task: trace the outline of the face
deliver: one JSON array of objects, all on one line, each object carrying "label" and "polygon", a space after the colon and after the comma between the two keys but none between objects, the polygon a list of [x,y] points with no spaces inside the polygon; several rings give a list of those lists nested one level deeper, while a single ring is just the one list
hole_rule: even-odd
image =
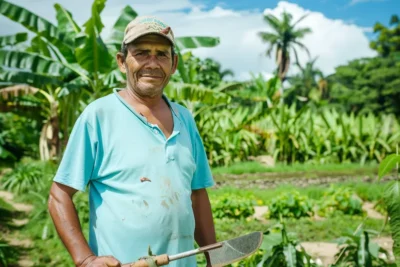
[{"label": "face", "polygon": [[122,53],[117,53],[117,60],[121,71],[127,75],[127,82],[128,88],[138,95],[144,97],[148,97],[152,98],[161,95],[171,76],[175,72],[177,65],[177,55],[174,59],[172,58],[171,43],[166,38],[156,35],[144,35],[128,45],[128,53],[125,61]]}]

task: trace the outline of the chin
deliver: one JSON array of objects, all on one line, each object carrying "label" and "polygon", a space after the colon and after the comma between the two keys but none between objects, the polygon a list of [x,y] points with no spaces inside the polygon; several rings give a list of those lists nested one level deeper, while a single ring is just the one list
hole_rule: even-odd
[{"label": "chin", "polygon": [[150,97],[154,97],[158,95],[162,94],[163,90],[163,86],[162,85],[158,85],[147,83],[140,83],[137,88],[137,89],[142,96]]}]

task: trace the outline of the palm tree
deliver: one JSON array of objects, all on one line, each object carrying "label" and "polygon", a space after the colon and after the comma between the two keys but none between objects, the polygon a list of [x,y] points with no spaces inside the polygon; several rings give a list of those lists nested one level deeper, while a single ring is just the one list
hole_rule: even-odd
[{"label": "palm tree", "polygon": [[[307,34],[312,32],[310,28],[296,28],[296,25],[306,17],[306,14],[296,21],[297,22],[292,23],[292,14],[283,11],[282,20],[280,20],[272,14],[264,15],[264,19],[271,28],[272,28],[273,32],[259,32],[259,35],[264,43],[270,44],[265,55],[270,56],[273,49],[276,49],[276,54],[277,74],[281,81],[283,82],[289,69],[290,61],[290,50],[292,50],[298,63],[298,57],[296,48],[299,47],[304,50],[309,54],[310,54],[307,48],[299,40]],[[281,95],[282,97],[282,90]]]},{"label": "palm tree", "polygon": [[287,77],[287,79],[294,88],[296,89],[295,92],[297,96],[308,97],[310,91],[317,88],[323,96],[326,92],[326,81],[324,76],[321,70],[315,67],[315,63],[317,59],[317,57],[307,62],[303,68],[299,63],[295,63],[301,72],[291,77]]}]

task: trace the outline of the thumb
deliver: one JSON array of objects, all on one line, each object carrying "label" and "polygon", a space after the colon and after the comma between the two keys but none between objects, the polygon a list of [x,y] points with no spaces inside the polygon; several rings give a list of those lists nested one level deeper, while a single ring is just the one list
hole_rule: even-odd
[{"label": "thumb", "polygon": [[121,267],[121,266],[120,262],[116,259],[112,257],[106,257],[106,258],[105,262],[107,266],[112,267]]}]

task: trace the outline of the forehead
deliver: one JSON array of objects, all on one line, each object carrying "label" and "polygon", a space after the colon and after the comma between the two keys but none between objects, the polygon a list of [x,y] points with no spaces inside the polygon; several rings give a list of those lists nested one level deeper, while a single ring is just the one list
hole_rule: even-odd
[{"label": "forehead", "polygon": [[131,43],[132,45],[137,47],[154,46],[165,48],[170,48],[171,46],[171,42],[167,39],[166,38],[156,34],[150,34],[138,38],[138,39]]}]

